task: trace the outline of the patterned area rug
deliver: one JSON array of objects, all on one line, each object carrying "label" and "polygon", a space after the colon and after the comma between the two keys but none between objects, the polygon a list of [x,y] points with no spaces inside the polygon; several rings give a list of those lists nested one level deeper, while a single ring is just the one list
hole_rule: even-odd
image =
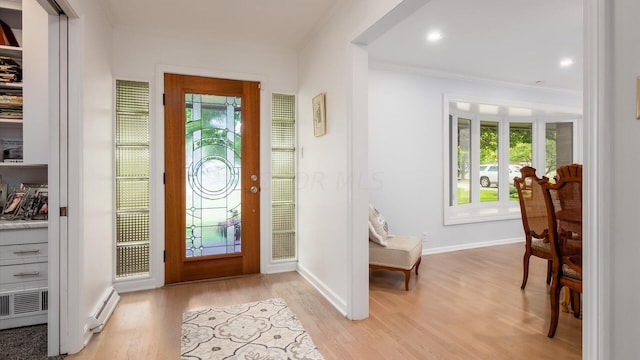
[{"label": "patterned area rug", "polygon": [[181,356],[182,360],[193,359],[303,359],[307,360],[324,359],[315,345],[300,323],[282,299],[276,298],[251,303],[191,311],[183,313]]}]

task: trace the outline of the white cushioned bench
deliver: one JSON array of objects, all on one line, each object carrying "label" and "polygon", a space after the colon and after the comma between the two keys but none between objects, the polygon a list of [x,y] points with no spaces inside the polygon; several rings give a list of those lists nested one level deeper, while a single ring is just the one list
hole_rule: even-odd
[{"label": "white cushioned bench", "polygon": [[391,236],[386,239],[387,243],[386,247],[369,240],[369,269],[379,269],[404,272],[405,276],[405,290],[408,291],[411,272],[415,267],[416,277],[421,262],[422,248],[422,242],[420,238],[415,236]]}]

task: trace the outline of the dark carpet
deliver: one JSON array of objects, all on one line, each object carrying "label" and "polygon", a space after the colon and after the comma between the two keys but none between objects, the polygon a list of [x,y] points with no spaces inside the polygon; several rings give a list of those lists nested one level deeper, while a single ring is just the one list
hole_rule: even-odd
[{"label": "dark carpet", "polygon": [[56,360],[63,359],[63,356],[47,357],[47,324],[16,328],[12,329],[0,330],[0,360],[37,360],[54,359]]}]

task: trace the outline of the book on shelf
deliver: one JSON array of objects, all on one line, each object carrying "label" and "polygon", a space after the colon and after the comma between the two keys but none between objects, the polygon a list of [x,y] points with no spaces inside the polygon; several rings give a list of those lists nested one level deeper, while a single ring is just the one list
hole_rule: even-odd
[{"label": "book on shelf", "polygon": [[8,120],[12,120],[19,121],[23,119],[23,117],[22,112],[18,113],[8,113],[0,111],[0,119]]},{"label": "book on shelf", "polygon": [[23,97],[21,91],[16,91],[13,89],[0,89],[0,118],[7,120],[22,120],[23,116]]},{"label": "book on shelf", "polygon": [[22,81],[22,69],[20,65],[12,58],[7,56],[0,56],[0,82],[18,82]]},{"label": "book on shelf", "polygon": [[0,45],[18,47],[20,46],[10,26],[4,22],[5,21],[0,20],[0,30],[1,34],[0,39]]},{"label": "book on shelf", "polygon": [[12,104],[19,105],[21,106],[23,102],[23,98],[21,94],[19,95],[3,95],[0,91],[0,104]]}]

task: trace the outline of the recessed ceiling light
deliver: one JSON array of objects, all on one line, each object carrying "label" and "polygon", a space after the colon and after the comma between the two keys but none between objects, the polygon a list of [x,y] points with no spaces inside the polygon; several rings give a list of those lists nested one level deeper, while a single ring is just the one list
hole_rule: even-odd
[{"label": "recessed ceiling light", "polygon": [[437,42],[442,39],[442,34],[438,31],[431,31],[433,32],[429,32],[427,36],[427,40],[430,42]]},{"label": "recessed ceiling light", "polygon": [[563,67],[569,67],[574,64],[574,63],[573,59],[569,58],[565,58],[560,61],[560,66]]}]

